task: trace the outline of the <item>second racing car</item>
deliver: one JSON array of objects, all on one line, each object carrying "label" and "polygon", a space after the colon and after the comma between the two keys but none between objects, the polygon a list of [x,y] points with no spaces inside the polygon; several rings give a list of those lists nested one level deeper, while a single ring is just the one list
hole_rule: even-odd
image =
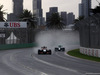
[{"label": "second racing car", "polygon": [[59,45],[59,46],[55,48],[55,51],[65,51],[65,48],[63,46]]}]

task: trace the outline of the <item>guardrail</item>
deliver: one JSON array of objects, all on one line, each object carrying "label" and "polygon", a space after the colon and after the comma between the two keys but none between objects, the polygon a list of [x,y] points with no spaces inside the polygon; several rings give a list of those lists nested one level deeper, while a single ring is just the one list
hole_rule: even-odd
[{"label": "guardrail", "polygon": [[100,75],[100,73],[87,73],[84,75]]},{"label": "guardrail", "polygon": [[27,43],[25,44],[10,44],[0,45],[0,50],[5,50],[12,49],[25,48],[34,47],[38,45],[35,43]]},{"label": "guardrail", "polygon": [[91,56],[100,57],[100,49],[98,49],[92,48],[80,47],[80,53]]}]

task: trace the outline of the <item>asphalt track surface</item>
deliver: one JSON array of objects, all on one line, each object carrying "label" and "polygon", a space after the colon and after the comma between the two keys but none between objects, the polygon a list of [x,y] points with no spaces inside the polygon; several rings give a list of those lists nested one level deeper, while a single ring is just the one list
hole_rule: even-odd
[{"label": "asphalt track surface", "polygon": [[[100,63],[87,60],[75,58],[67,55],[66,56],[65,52],[55,52],[51,55],[39,55],[34,53],[34,48],[29,48],[25,49],[18,49],[12,50],[0,51],[0,75],[87,75],[85,74],[90,75],[91,72],[91,75],[96,75],[94,74],[93,73],[100,73]],[[100,74],[97,74],[99,75],[100,75]]]}]

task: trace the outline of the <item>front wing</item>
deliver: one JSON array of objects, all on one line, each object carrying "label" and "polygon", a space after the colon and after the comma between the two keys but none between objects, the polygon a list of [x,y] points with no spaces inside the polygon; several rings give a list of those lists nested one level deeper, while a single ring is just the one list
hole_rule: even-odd
[{"label": "front wing", "polygon": [[55,51],[65,51],[65,48],[62,48],[58,49],[60,48],[55,48]]}]

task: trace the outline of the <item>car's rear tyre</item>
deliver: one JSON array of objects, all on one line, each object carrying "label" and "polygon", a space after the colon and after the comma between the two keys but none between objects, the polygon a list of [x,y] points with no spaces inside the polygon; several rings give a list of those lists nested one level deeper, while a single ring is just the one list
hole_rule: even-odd
[{"label": "car's rear tyre", "polygon": [[40,54],[40,52],[38,50],[38,54]]},{"label": "car's rear tyre", "polygon": [[38,50],[38,54],[41,54],[40,51],[41,50]]},{"label": "car's rear tyre", "polygon": [[65,48],[62,48],[62,51],[65,51]]},{"label": "car's rear tyre", "polygon": [[51,51],[50,49],[49,52],[50,56],[52,52]]}]

